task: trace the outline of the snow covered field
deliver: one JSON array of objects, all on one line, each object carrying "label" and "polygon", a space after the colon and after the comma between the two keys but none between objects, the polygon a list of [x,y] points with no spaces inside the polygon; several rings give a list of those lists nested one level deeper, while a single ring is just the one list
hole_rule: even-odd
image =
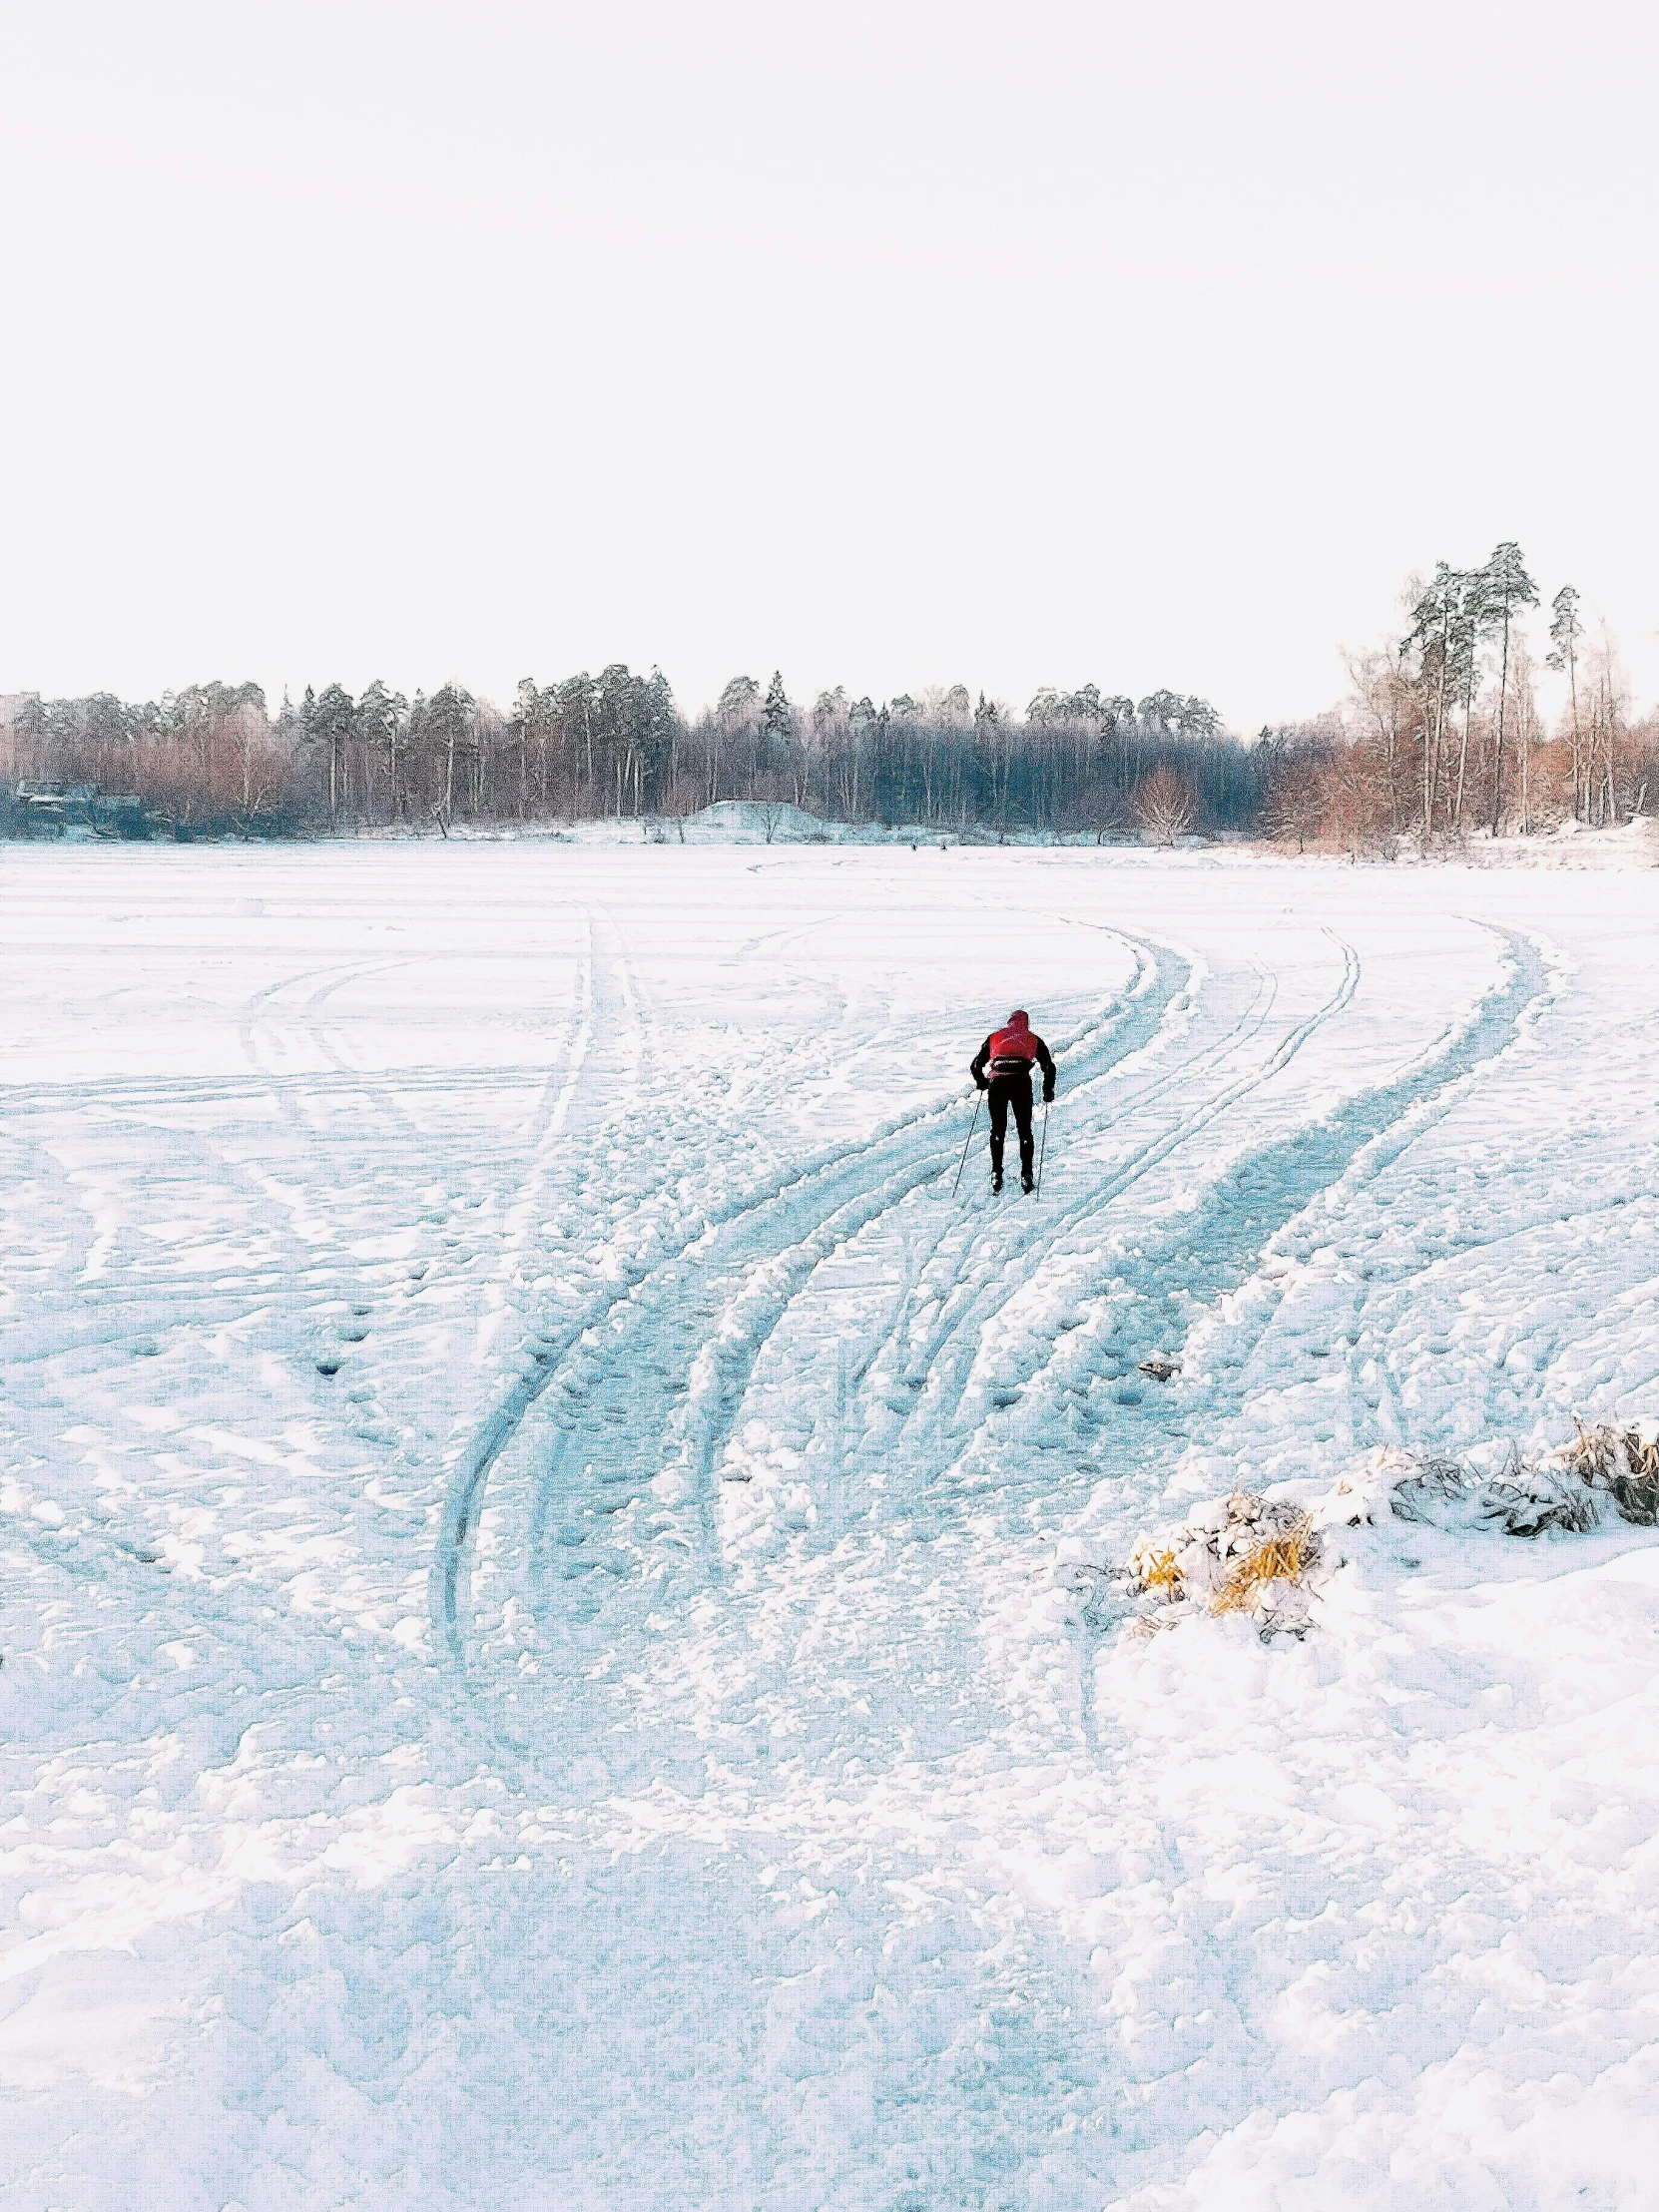
[{"label": "snow covered field", "polygon": [[[1576,1412],[1659,1410],[1655,873],[1397,872],[1185,854],[523,844],[267,849],[0,849],[0,2200],[31,2212],[1034,2212],[1618,2208],[1649,2200],[1659,2045],[1659,1539],[1629,1526],[1529,1543],[1392,1525],[1357,1532],[1310,1636],[1266,1644],[1239,1618],[1136,1640],[1091,1604],[1092,1568],[1199,1495],[1350,1466],[1374,1444],[1560,1440]],[[1017,1001],[1061,1058],[1042,1197],[990,1199],[978,1149],[953,1204],[972,1048]],[[1136,1372],[1159,1352],[1185,1364],[1166,1387]]]}]

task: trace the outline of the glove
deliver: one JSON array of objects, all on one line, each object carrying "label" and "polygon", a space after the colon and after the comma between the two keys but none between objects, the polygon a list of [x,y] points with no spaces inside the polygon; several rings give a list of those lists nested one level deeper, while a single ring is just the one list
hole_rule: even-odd
[{"label": "glove", "polygon": [[1053,1086],[1045,1086],[1042,1096],[1042,1102],[1046,1105],[1052,1104],[1055,1094]]},{"label": "glove", "polygon": [[982,1077],[975,1077],[975,1081],[977,1090],[982,1093],[988,1091],[988,1082]]}]

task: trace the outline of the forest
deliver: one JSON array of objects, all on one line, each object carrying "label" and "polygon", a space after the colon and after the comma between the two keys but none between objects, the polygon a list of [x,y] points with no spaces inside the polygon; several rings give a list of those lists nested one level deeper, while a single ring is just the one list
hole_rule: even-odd
[{"label": "forest", "polygon": [[[59,793],[126,801],[126,834],[294,836],[402,828],[445,836],[454,826],[682,819],[722,800],[788,803],[824,820],[994,835],[1065,833],[1172,843],[1189,834],[1253,835],[1359,855],[1577,823],[1609,827],[1645,810],[1659,737],[1652,721],[1635,719],[1613,640],[1587,620],[1576,588],[1562,585],[1544,612],[1517,545],[1506,541],[1477,569],[1436,568],[1406,585],[1398,634],[1381,647],[1347,655],[1349,694],[1321,718],[1234,734],[1208,700],[1163,689],[1137,700],[1096,686],[1040,689],[1020,713],[957,684],[875,701],[835,687],[801,705],[781,678],[734,677],[711,708],[686,716],[662,673],[616,665],[541,685],[527,677],[504,708],[453,682],[408,697],[375,680],[356,698],[336,682],[272,707],[258,684],[203,683],[136,705],[104,693],[78,699],[0,699],[1,828],[24,833]],[[1537,702],[1546,675],[1562,700],[1551,724]]]}]

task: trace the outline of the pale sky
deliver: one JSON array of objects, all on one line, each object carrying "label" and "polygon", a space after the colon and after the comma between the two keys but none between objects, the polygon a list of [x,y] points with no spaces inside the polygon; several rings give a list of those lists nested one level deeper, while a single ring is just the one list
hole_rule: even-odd
[{"label": "pale sky", "polygon": [[196,679],[431,686],[451,676],[504,700],[520,676],[659,662],[688,708],[777,665],[798,699],[835,682],[875,696],[956,680],[1022,706],[1041,683],[1202,692],[1240,729],[1318,711],[1343,691],[1340,650],[1382,634],[1405,572],[1519,539],[1546,599],[1568,580],[1614,625],[1642,700],[1659,695],[1659,542],[1650,511],[1656,464],[1656,15],[1631,4],[1048,4],[435,0],[0,1],[0,688],[149,696]]}]

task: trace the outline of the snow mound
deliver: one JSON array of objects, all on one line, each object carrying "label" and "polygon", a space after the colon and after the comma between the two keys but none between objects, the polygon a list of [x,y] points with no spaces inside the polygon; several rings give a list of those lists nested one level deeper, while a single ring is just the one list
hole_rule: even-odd
[{"label": "snow mound", "polygon": [[840,826],[830,825],[790,802],[727,801],[718,802],[684,818],[681,830],[687,841],[717,841],[725,843],[792,842],[832,838]]}]

